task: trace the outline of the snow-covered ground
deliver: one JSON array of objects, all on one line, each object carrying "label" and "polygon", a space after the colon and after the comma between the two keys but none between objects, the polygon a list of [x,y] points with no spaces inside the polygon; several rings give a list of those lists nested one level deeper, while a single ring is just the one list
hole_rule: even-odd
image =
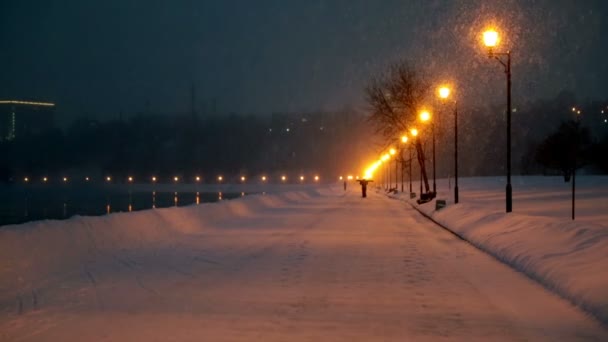
[{"label": "snow-covered ground", "polygon": [[339,187],[314,187],[272,195],[254,195],[235,200],[197,206],[160,209],[95,217],[77,217],[62,221],[34,222],[0,229],[0,341],[299,341],[322,340],[367,341],[373,340],[416,341],[458,340],[467,341],[510,340],[554,341],[559,340],[608,340],[608,332],[594,319],[537,284],[430,222],[409,206],[374,191],[364,200],[353,185],[346,193]]},{"label": "snow-covered ground", "polygon": [[[415,204],[414,200],[408,200],[417,208],[444,226],[496,257],[597,316],[603,323],[608,323],[608,176],[578,176],[576,184],[576,221],[571,220],[571,183],[564,183],[563,177],[513,177],[513,213],[505,214],[505,178],[496,177],[480,178],[465,178],[460,181],[460,204],[453,205],[453,189],[448,189],[448,180],[438,180],[438,199],[447,199],[447,207],[435,212],[435,201],[420,205]],[[419,188],[419,183],[415,182],[414,190]]]}]

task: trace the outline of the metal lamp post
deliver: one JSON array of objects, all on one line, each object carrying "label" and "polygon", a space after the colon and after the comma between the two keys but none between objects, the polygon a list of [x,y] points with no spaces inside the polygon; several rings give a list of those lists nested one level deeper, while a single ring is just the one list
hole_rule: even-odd
[{"label": "metal lamp post", "polygon": [[[506,164],[507,168],[506,202],[506,213],[512,212],[512,196],[511,173],[511,115],[512,111],[511,106],[511,51],[501,52],[495,52],[494,49],[499,43],[499,37],[497,32],[493,30],[488,30],[483,33],[483,37],[484,43],[488,49],[488,54],[489,58],[493,58],[500,62],[504,67],[507,80],[507,158]],[[506,62],[502,57],[506,57]]]},{"label": "metal lamp post", "polygon": [[[404,190],[404,178],[405,160],[403,154],[403,148],[400,148],[401,169],[401,191],[403,194]],[[408,137],[405,135],[404,134],[401,138],[401,142],[405,145],[408,141]],[[410,185],[410,193],[411,191],[411,183]]]},{"label": "metal lamp post", "polygon": [[[454,101],[454,173],[455,177],[454,198],[454,203],[459,203],[459,198],[458,175],[458,120],[457,103],[458,102]],[[438,93],[439,97],[443,100],[447,100],[450,96],[451,90],[448,86],[442,86],[438,88]]]},{"label": "metal lamp post", "polygon": [[425,110],[424,110],[420,112],[419,116],[421,121],[426,122],[431,121],[432,139],[432,153],[433,175],[433,191],[434,197],[436,194],[436,168],[435,145],[435,125],[434,120],[431,120],[431,115],[429,111]]}]

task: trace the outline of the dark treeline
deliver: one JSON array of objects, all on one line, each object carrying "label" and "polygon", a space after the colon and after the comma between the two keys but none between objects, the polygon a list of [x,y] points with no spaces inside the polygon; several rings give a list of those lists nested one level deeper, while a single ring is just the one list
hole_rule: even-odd
[{"label": "dark treeline", "polygon": [[73,122],[66,130],[56,129],[48,130],[39,134],[0,143],[0,173],[2,181],[17,181],[26,176],[34,180],[45,176],[57,178],[67,176],[84,178],[84,175],[101,178],[110,175],[117,181],[124,181],[130,175],[138,181],[147,180],[153,175],[164,181],[177,176],[181,179],[192,179],[199,174],[205,182],[213,182],[220,173],[229,181],[233,181],[242,175],[252,177],[264,174],[271,176],[284,173],[290,175],[292,181],[296,175],[305,174],[308,178],[317,173],[326,179],[352,170],[366,144],[359,138],[365,127],[365,120],[351,109],[334,113],[278,114],[266,116],[220,115],[200,118],[190,115],[174,116],[152,115],[137,115],[127,120],[118,120],[102,122],[82,119]]},{"label": "dark treeline", "polygon": [[[546,141],[562,129],[576,123],[580,128],[581,139],[590,141],[580,153],[563,149],[563,155],[575,152],[577,159],[577,168],[583,168],[585,173],[608,173],[607,157],[608,153],[608,101],[579,101],[571,92],[564,92],[552,99],[515,104],[512,116],[512,166],[514,174],[543,174],[560,175],[563,170],[556,166],[560,160],[547,160],[543,154],[547,145]],[[459,109],[459,173],[464,176],[489,176],[506,174],[506,117],[503,105],[486,108],[470,108],[464,103]],[[437,148],[438,176],[445,177],[453,174],[453,108],[446,108],[438,111],[438,143]],[[430,152],[430,142],[426,141],[425,148]],[[560,148],[570,146],[566,140]]]}]

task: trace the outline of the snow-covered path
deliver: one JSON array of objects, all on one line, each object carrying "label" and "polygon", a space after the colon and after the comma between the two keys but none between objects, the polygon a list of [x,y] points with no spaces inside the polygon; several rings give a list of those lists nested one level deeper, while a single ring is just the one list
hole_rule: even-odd
[{"label": "snow-covered path", "polygon": [[0,340],[15,341],[420,341],[455,340],[469,341],[520,340],[547,341],[608,340],[608,333],[597,322],[528,279],[439,228],[402,203],[373,192],[363,200],[354,189],[345,194],[322,196],[288,202],[285,206],[262,208],[246,215],[217,222],[218,227],[151,245],[144,244],[113,252],[103,249],[91,252],[80,270],[55,275],[30,294],[21,294],[16,298],[0,298],[0,303],[5,309],[0,312]]}]

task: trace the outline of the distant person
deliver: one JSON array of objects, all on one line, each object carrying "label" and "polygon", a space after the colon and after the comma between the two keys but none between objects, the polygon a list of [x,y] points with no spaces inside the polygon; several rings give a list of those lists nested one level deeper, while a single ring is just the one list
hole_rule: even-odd
[{"label": "distant person", "polygon": [[373,180],[370,180],[362,179],[358,181],[360,183],[362,190],[362,197],[365,198],[367,197],[366,192],[367,194],[367,185],[369,182],[373,182]]},{"label": "distant person", "polygon": [[348,182],[344,181],[344,191],[346,191],[347,187],[347,183]]}]

